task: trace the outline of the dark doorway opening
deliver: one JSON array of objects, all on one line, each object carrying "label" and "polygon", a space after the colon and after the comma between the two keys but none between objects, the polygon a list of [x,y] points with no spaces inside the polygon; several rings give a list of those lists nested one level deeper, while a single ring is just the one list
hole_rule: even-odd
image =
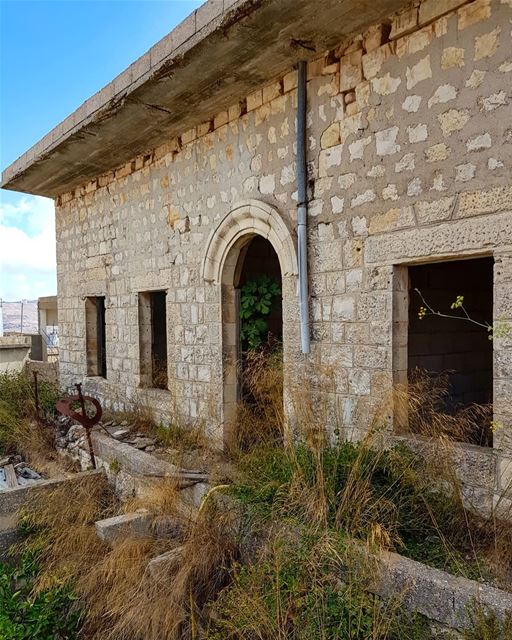
[{"label": "dark doorway opening", "polygon": [[[415,266],[409,268],[408,366],[408,379],[411,384],[423,373],[431,379],[442,378],[446,387],[446,393],[436,400],[439,410],[453,416],[465,410],[482,406],[481,416],[473,426],[471,433],[464,434],[463,439],[472,443],[487,446],[492,446],[492,432],[490,428],[492,417],[493,371],[493,349],[488,330],[472,321],[492,326],[493,316],[493,258],[480,258]],[[423,315],[419,309],[426,306],[453,317],[445,318],[428,312]],[[451,307],[458,297],[463,295],[463,307]]]},{"label": "dark doorway opening", "polygon": [[236,256],[231,260],[232,268],[225,267],[223,290],[224,417],[227,422],[225,433],[226,441],[242,450],[247,450],[259,443],[282,439],[283,407],[282,336],[283,332],[282,295],[282,276],[278,257],[271,243],[261,236],[252,236],[241,242]]}]

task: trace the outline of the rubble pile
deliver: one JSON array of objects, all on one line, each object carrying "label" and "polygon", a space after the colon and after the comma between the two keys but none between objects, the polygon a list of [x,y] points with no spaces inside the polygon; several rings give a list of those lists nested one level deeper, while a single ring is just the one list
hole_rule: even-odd
[{"label": "rubble pile", "polygon": [[0,459],[0,491],[19,486],[23,486],[34,483],[43,479],[41,475],[29,466],[20,455],[13,455],[11,456],[6,456]]},{"label": "rubble pile", "polygon": [[[155,451],[157,447],[157,439],[137,431],[135,425],[131,424],[126,420],[119,422],[112,420],[107,421],[98,423],[95,429],[105,432],[118,441],[123,442],[132,446],[139,450],[150,453]],[[56,446],[63,453],[68,453],[75,459],[79,457],[79,450],[87,448],[85,427],[74,423],[71,419],[65,416],[60,416],[57,421],[58,434],[56,440]]]}]

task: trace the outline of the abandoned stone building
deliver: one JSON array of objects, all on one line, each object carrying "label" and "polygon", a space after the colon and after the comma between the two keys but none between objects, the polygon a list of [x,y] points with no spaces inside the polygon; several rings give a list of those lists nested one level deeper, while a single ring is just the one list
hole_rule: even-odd
[{"label": "abandoned stone building", "polygon": [[165,416],[178,409],[187,420],[206,419],[213,437],[225,438],[238,396],[238,290],[247,273],[273,274],[283,286],[278,322],[282,328],[285,392],[292,376],[307,375],[309,361],[332,367],[335,382],[324,391],[350,437],[363,433],[383,395],[419,367],[431,372],[449,372],[451,404],[492,403],[494,431],[460,451],[475,498],[486,503],[512,481],[512,335],[497,331],[491,341],[487,330],[468,321],[418,317],[422,296],[434,310],[447,310],[459,294],[471,319],[487,324],[512,322],[512,0],[375,0],[210,0],[3,172],[3,188],[55,198],[57,238],[60,375],[64,387],[79,380],[103,399],[144,399]]}]

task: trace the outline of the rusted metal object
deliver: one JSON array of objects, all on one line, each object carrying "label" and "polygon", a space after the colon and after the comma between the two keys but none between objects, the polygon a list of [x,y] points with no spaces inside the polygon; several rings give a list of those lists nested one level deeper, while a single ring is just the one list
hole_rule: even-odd
[{"label": "rusted metal object", "polygon": [[33,370],[34,386],[35,403],[36,419],[39,424],[41,422],[40,407],[39,397],[38,380],[38,372]]},{"label": "rusted metal object", "polygon": [[[91,429],[100,422],[102,415],[102,409],[98,399],[82,394],[82,383],[75,384],[77,391],[77,396],[68,396],[58,401],[56,405],[57,410],[62,414],[67,416],[79,423],[85,428],[89,452],[91,459],[92,467],[96,470],[96,463],[91,436]],[[86,408],[86,402],[91,404],[96,408],[96,413],[92,416],[88,415]],[[79,403],[81,409],[81,413],[73,410],[72,405]]]}]

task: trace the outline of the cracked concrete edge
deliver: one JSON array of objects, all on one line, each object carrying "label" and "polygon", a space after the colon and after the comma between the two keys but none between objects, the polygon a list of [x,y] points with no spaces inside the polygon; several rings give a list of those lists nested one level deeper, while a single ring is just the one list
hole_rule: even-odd
[{"label": "cracked concrete edge", "polygon": [[472,628],[472,609],[481,607],[484,611],[493,611],[498,619],[503,620],[508,616],[512,616],[512,593],[463,577],[459,577],[392,552],[383,552],[380,556],[380,575],[370,591],[382,597],[398,597],[402,605],[409,610],[418,612],[432,620],[453,629],[462,630]]},{"label": "cracked concrete edge", "polygon": [[97,476],[104,476],[103,470],[92,470],[90,471],[85,471],[66,477],[61,478],[44,480],[33,484],[11,488],[0,492],[0,515],[6,515],[13,514],[25,504],[27,500],[34,495],[47,493],[60,486],[66,483],[74,483],[90,479],[95,480]]},{"label": "cracked concrete edge", "polygon": [[14,177],[28,169],[36,160],[40,159],[93,120],[101,110],[107,109],[111,110],[123,103],[132,92],[146,82],[173,59],[186,53],[223,25],[227,17],[231,14],[235,16],[242,10],[257,6],[259,2],[255,0],[208,0],[180,23],[175,28],[104,87],[88,99],[66,118],[10,165],[2,173],[0,187],[4,188]]}]

